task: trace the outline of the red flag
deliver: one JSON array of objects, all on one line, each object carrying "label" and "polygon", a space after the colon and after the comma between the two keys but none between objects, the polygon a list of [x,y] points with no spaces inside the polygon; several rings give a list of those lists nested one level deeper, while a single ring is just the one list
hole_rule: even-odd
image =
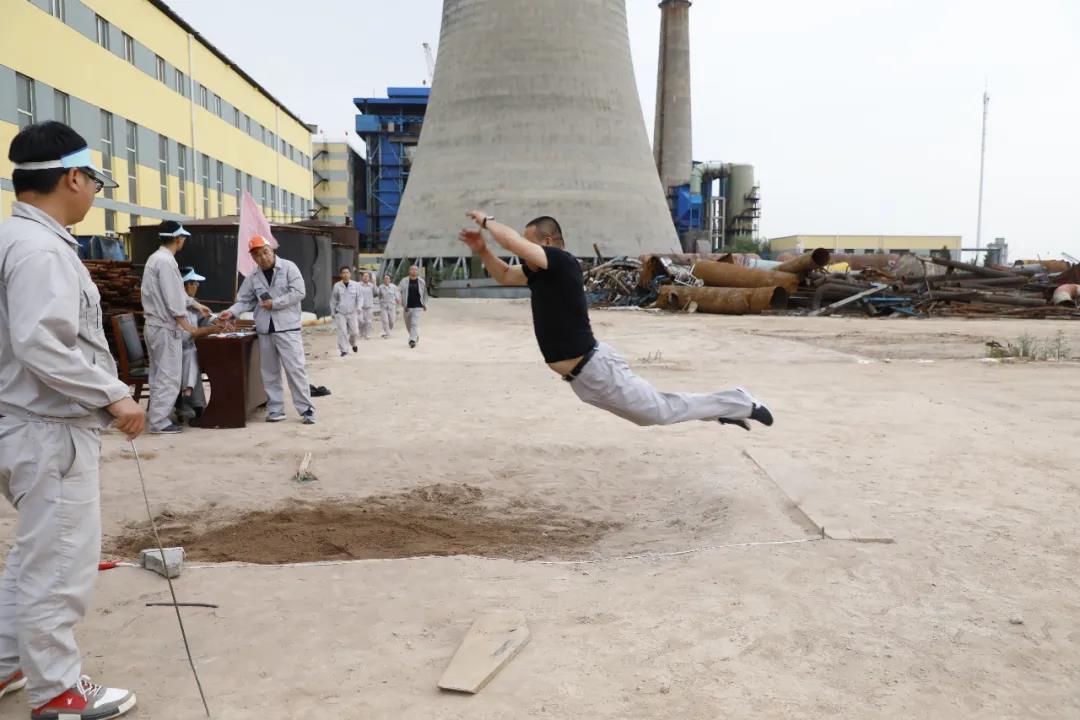
[{"label": "red flag", "polygon": [[272,248],[277,249],[278,245],[271,232],[270,225],[251,195],[245,190],[243,194],[240,214],[237,244],[237,272],[246,277],[257,268],[249,253],[248,245],[251,238],[257,235],[266,239]]}]

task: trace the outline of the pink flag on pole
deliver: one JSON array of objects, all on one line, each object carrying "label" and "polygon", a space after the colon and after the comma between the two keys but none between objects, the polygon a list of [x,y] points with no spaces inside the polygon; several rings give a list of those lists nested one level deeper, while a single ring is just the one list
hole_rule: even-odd
[{"label": "pink flag on pole", "polygon": [[246,189],[243,193],[240,215],[237,244],[237,270],[242,276],[246,277],[257,268],[249,253],[248,246],[250,239],[257,235],[266,239],[272,248],[277,249],[278,244],[272,235],[269,223],[250,194]]}]

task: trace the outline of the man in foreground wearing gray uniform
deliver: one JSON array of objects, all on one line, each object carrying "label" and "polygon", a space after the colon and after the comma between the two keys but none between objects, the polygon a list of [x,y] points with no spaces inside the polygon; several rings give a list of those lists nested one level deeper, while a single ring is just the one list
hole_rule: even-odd
[{"label": "man in foreground wearing gray uniform", "polygon": [[50,122],[25,127],[12,141],[8,157],[14,164],[13,181],[16,197],[11,217],[0,225],[0,492],[18,511],[12,547],[0,579],[0,697],[27,687],[33,720],[119,717],[137,704],[131,691],[95,685],[83,674],[73,626],[85,616],[98,570],[101,535],[99,472],[100,430],[112,423],[131,440],[143,431],[144,413],[120,380],[102,329],[100,294],[78,255],[78,244],[65,228],[83,220],[96,194],[110,179],[92,166],[91,154],[84,139],[65,124]]},{"label": "man in foreground wearing gray uniform", "polygon": [[333,286],[330,306],[331,314],[338,332],[338,348],[342,357],[346,356],[350,347],[355,354],[358,350],[359,327],[360,293],[359,284],[351,281],[351,269],[347,266],[343,266],[340,270],[340,280]]},{"label": "man in foreground wearing gray uniform", "polygon": [[380,308],[380,316],[383,330],[382,339],[390,338],[390,332],[393,328],[396,314],[396,308],[400,301],[397,287],[392,284],[392,280],[390,274],[385,274],[383,280],[383,284],[378,287],[377,292]]},{"label": "man in foreground wearing gray uniform", "polygon": [[[691,420],[705,420],[734,425],[750,430],[750,419],[769,427],[773,423],[772,412],[742,387],[704,394],[659,392],[644,379],[634,374],[626,362],[613,348],[595,339],[589,321],[581,267],[577,259],[564,249],[562,230],[555,218],[546,216],[535,219],[526,226],[523,236],[484,213],[474,211],[467,214],[480,228],[462,230],[458,237],[480,258],[491,276],[502,285],[528,286],[531,291],[531,305],[535,335],[547,365],[562,377],[581,400],[639,425],[664,425]],[[488,249],[483,233],[485,229],[501,247],[521,258],[521,265],[511,267]]]},{"label": "man in foreground wearing gray uniform", "polygon": [[176,221],[165,221],[157,228],[161,246],[147,260],[143,273],[141,292],[145,323],[144,336],[150,361],[149,376],[150,395],[147,414],[151,434],[175,434],[181,432],[181,425],[172,422],[170,414],[177,402],[182,387],[183,347],[185,332],[196,338],[215,332],[213,327],[200,328],[190,324],[187,313],[191,298],[186,294],[175,255],[181,250],[189,233]]},{"label": "man in foreground wearing gray uniform", "polygon": [[258,268],[246,277],[239,290],[235,304],[218,316],[223,320],[229,320],[244,312],[254,311],[254,320],[259,342],[262,380],[268,397],[266,422],[279,422],[285,419],[281,374],[284,369],[295,407],[304,424],[314,424],[315,414],[310,395],[310,386],[307,378],[301,325],[302,321],[301,304],[306,295],[305,283],[298,267],[291,261],[278,257],[265,238],[255,235],[249,241],[249,251]]}]

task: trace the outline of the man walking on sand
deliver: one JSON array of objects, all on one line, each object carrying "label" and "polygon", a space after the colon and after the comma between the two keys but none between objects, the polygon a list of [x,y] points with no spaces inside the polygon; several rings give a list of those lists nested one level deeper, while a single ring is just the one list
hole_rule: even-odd
[{"label": "man walking on sand", "polygon": [[[691,420],[704,420],[736,425],[750,431],[750,419],[769,427],[774,421],[767,407],[742,388],[702,394],[660,392],[645,380],[633,373],[627,363],[609,346],[595,339],[589,321],[581,268],[577,259],[565,249],[561,227],[553,217],[543,216],[528,223],[522,236],[485,213],[473,211],[467,214],[480,229],[462,229],[458,238],[479,256],[490,275],[502,285],[528,286],[531,291],[531,303],[535,335],[547,365],[568,383],[581,400],[641,426],[669,424]],[[487,246],[483,231],[487,231],[501,247],[520,258],[522,264],[512,267],[497,257]]]},{"label": "man walking on sand", "polygon": [[383,278],[383,284],[379,286],[377,291],[380,308],[380,315],[383,332],[382,339],[390,338],[390,332],[394,326],[396,312],[396,308],[400,303],[398,291],[397,287],[392,284],[391,275],[387,274]]},{"label": "man walking on sand", "polygon": [[419,329],[421,313],[426,312],[427,296],[426,284],[423,278],[419,277],[419,269],[416,265],[412,265],[409,270],[409,276],[401,281],[399,289],[400,297],[404,307],[405,324],[409,332],[409,348],[415,348],[419,341]]},{"label": "man walking on sand", "polygon": [[359,284],[360,304],[359,319],[359,326],[361,338],[367,340],[369,338],[373,323],[375,296],[377,288],[373,282],[369,272],[364,272],[361,277],[361,281]]},{"label": "man walking on sand", "polygon": [[118,376],[103,330],[99,291],[78,256],[78,243],[65,228],[79,223],[90,209],[95,193],[112,180],[94,167],[89,146],[73,129],[57,121],[24,127],[12,140],[8,157],[14,163],[12,177],[16,198],[9,218],[0,225],[0,491],[17,511],[13,541],[0,581],[0,697],[27,687],[32,720],[116,718],[136,705],[135,695],[127,690],[97,686],[85,675],[73,628],[87,612],[98,570],[101,549],[100,430],[112,423],[131,440],[143,431],[145,414]]},{"label": "man walking on sand", "polygon": [[358,325],[360,306],[360,293],[359,284],[351,281],[351,269],[347,266],[343,266],[339,271],[340,280],[333,286],[330,307],[332,316],[337,329],[338,349],[342,357],[346,356],[350,347],[354,353],[358,352],[357,342],[360,334]]}]

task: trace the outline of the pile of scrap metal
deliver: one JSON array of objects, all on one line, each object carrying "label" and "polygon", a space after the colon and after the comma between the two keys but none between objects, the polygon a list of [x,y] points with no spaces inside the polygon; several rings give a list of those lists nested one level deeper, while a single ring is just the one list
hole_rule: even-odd
[{"label": "pile of scrap metal", "polygon": [[978,266],[941,257],[904,256],[887,267],[871,267],[856,271],[818,273],[810,277],[805,285],[791,297],[791,305],[809,311],[809,315],[824,315],[842,311],[857,312],[872,316],[904,315],[920,317],[937,316],[990,316],[1032,318],[1080,318],[1077,307],[1080,300],[1080,266],[1053,265],[1054,273],[1043,266]]}]

